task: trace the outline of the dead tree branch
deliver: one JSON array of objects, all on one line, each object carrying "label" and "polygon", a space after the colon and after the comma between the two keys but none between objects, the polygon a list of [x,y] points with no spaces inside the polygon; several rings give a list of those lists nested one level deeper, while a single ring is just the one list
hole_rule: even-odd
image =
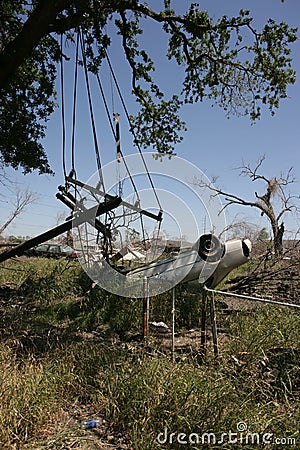
[{"label": "dead tree branch", "polygon": [[248,200],[234,194],[226,192],[222,189],[198,180],[196,184],[201,187],[210,189],[212,196],[218,195],[224,198],[225,203],[220,213],[228,207],[232,205],[239,205],[253,207],[260,210],[261,216],[266,216],[270,223],[272,231],[274,253],[281,256],[283,252],[283,237],[285,229],[282,219],[287,212],[296,211],[300,210],[299,202],[300,196],[293,195],[286,190],[288,186],[296,181],[292,176],[292,168],[289,169],[286,175],[275,176],[270,178],[263,174],[260,170],[265,159],[265,155],[258,160],[254,168],[249,164],[244,164],[238,168],[240,171],[240,175],[244,175],[254,182],[261,181],[264,183],[264,192],[261,194],[254,192],[255,200]]},{"label": "dead tree branch", "polygon": [[8,218],[5,222],[0,228],[0,236],[7,228],[26,208],[26,207],[35,202],[38,198],[36,194],[29,190],[28,186],[23,190],[18,187],[15,190],[15,198],[12,203],[13,208]]}]

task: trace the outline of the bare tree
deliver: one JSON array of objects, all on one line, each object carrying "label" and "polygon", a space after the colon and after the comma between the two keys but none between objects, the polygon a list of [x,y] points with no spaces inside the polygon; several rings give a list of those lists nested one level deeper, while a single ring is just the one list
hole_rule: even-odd
[{"label": "bare tree", "polygon": [[202,182],[196,181],[197,184],[210,189],[216,195],[222,196],[225,200],[225,204],[221,211],[231,205],[239,205],[257,208],[261,211],[261,216],[265,215],[268,219],[271,225],[273,241],[273,248],[276,255],[282,255],[283,249],[283,236],[285,229],[283,219],[283,215],[294,210],[300,211],[297,205],[297,201],[300,197],[291,194],[288,190],[288,186],[296,181],[292,176],[292,168],[290,168],[285,176],[281,175],[270,178],[260,173],[261,167],[266,157],[262,155],[254,168],[249,164],[243,164],[240,168],[240,174],[249,177],[253,182],[260,181],[265,183],[264,193],[260,195],[255,191],[255,200],[247,200],[239,196],[227,192],[212,185],[202,184]]},{"label": "bare tree", "polygon": [[0,236],[7,228],[26,208],[28,206],[37,200],[37,194],[32,192],[28,187],[22,189],[18,186],[16,186],[15,191],[15,199],[11,202],[12,206],[12,209],[8,217],[8,218],[0,228]]}]

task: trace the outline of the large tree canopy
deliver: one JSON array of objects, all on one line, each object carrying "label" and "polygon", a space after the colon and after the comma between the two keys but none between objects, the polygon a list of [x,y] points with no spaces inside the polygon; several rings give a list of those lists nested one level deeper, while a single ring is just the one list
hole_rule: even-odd
[{"label": "large tree canopy", "polygon": [[[184,103],[200,102],[207,98],[214,100],[229,113],[248,114],[253,121],[259,118],[262,104],[267,105],[273,115],[281,99],[286,97],[287,86],[295,82],[295,73],[291,67],[290,46],[296,39],[296,30],[283,23],[275,23],[271,18],[261,30],[255,30],[249,11],[241,11],[237,17],[224,17],[214,20],[196,4],[191,4],[184,15],[177,14],[170,0],[165,0],[161,10],[151,9],[146,2],[134,0],[0,0],[0,112],[0,163],[16,168],[20,166],[27,172],[37,169],[42,173],[51,171],[41,141],[45,131],[45,123],[55,108],[55,83],[58,63],[61,57],[60,36],[64,32],[67,39],[74,40],[74,33],[80,28],[84,36],[89,70],[97,71],[112,40],[106,32],[108,22],[113,22],[120,36],[125,55],[132,73],[132,92],[139,104],[139,112],[133,121],[136,134],[145,147],[152,144],[160,152],[172,152],[173,146],[181,140],[181,132],[184,127],[178,116],[179,107]],[[167,100],[153,79],[154,63],[144,49],[140,47],[138,38],[143,32],[143,24],[146,19],[158,22],[168,37],[168,49],[166,57],[183,67],[184,81],[171,98]]]}]

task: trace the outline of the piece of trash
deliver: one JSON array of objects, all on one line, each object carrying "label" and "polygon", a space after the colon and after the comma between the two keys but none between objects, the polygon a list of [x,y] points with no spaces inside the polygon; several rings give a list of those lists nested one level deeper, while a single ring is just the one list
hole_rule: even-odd
[{"label": "piece of trash", "polygon": [[169,333],[171,331],[169,327],[163,322],[162,321],[160,322],[150,322],[149,324],[152,331],[155,331],[159,333]]},{"label": "piece of trash", "polygon": [[95,428],[99,426],[99,420],[94,419],[92,420],[87,420],[83,422],[82,427],[85,430]]}]

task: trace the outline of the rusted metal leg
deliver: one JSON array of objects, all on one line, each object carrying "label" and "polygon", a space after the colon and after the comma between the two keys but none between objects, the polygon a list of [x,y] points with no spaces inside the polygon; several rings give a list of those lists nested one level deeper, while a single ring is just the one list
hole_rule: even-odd
[{"label": "rusted metal leg", "polygon": [[201,325],[201,332],[200,349],[203,356],[206,356],[206,342],[207,338],[206,333],[206,327],[207,307],[207,293],[203,288],[202,295],[202,306]]},{"label": "rusted metal leg", "polygon": [[213,341],[214,355],[217,359],[219,353],[218,348],[218,343],[217,328],[216,319],[215,306],[214,293],[212,293],[210,300],[210,314],[212,331]]},{"label": "rusted metal leg", "polygon": [[148,281],[147,277],[144,277],[143,284],[143,336],[144,340],[147,340],[148,336],[149,318],[149,296]]},{"label": "rusted metal leg", "polygon": [[171,313],[172,317],[172,358],[173,364],[175,361],[175,287],[173,287],[172,290],[172,309]]}]

